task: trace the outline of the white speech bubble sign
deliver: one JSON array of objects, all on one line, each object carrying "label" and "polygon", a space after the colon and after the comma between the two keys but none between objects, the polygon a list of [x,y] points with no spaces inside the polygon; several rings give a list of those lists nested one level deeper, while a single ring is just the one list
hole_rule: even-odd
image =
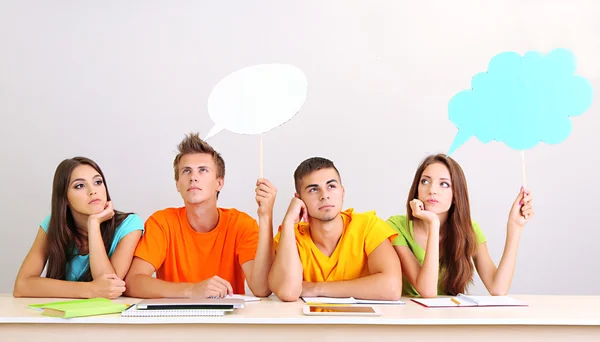
[{"label": "white speech bubble sign", "polygon": [[297,114],[307,98],[307,79],[304,73],[297,67],[287,64],[260,64],[238,70],[223,78],[213,89],[208,99],[208,112],[215,125],[205,137],[205,141],[225,129],[238,134],[261,134],[281,125]]}]

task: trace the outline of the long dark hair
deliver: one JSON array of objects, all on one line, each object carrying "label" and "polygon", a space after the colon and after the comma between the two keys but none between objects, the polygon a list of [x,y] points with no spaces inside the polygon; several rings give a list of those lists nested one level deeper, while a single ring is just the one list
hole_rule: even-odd
[{"label": "long dark hair", "polygon": [[445,270],[441,275],[441,283],[443,291],[449,295],[456,295],[460,293],[464,293],[472,281],[474,270],[472,259],[477,247],[475,234],[471,219],[467,184],[466,179],[461,167],[457,162],[443,154],[428,156],[418,168],[409,192],[406,205],[407,219],[412,221],[416,219],[413,215],[410,205],[410,201],[418,197],[418,186],[424,170],[431,164],[438,163],[445,165],[449,171],[451,179],[453,197],[446,224],[445,229],[440,230],[440,269]]},{"label": "long dark hair", "polygon": [[[75,249],[79,241],[84,241],[88,238],[77,230],[67,197],[68,190],[72,173],[75,168],[81,165],[88,165],[95,169],[100,175],[106,188],[107,201],[111,200],[103,172],[95,162],[85,157],[76,157],[64,160],[57,166],[54,176],[51,205],[51,215],[48,229],[46,246],[48,258],[47,277],[66,281],[66,264],[76,256]],[[101,223],[100,228],[107,255],[110,250],[116,229],[125,219],[130,214],[116,211],[112,218]],[[88,265],[87,269],[78,280],[83,281],[92,281],[92,275]]]}]

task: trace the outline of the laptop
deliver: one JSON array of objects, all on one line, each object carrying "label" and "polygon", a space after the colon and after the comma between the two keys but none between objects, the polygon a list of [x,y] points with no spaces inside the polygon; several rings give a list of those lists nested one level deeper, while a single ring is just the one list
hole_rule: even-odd
[{"label": "laptop", "polygon": [[191,309],[222,310],[231,310],[244,307],[244,299],[240,298],[162,298],[158,299],[145,299],[135,305],[138,310],[172,310]]}]

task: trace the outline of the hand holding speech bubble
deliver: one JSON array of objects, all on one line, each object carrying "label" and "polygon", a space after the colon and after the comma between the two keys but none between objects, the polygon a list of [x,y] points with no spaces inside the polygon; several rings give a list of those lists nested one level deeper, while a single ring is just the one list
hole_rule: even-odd
[{"label": "hand holding speech bubble", "polygon": [[240,69],[223,78],[213,89],[208,99],[208,112],[215,125],[209,132],[205,138],[207,140],[225,129],[238,134],[260,134],[260,175],[262,179],[262,134],[283,124],[299,112],[307,97],[307,78],[299,68],[286,64],[261,64]]},{"label": "hand holding speech bubble", "polygon": [[554,49],[545,56],[535,51],[528,52],[522,57],[516,52],[503,52],[492,58],[488,66],[488,71],[474,76],[472,80],[472,89],[459,92],[451,100],[448,107],[449,118],[459,130],[454,139],[447,155],[452,153],[474,135],[484,144],[494,140],[504,143],[511,148],[521,151],[524,159],[524,150],[532,148],[540,142],[555,144],[562,142],[569,136],[572,128],[570,117],[581,115],[590,107],[593,95],[591,84],[585,78],[575,75],[575,59],[573,53],[566,49]]}]

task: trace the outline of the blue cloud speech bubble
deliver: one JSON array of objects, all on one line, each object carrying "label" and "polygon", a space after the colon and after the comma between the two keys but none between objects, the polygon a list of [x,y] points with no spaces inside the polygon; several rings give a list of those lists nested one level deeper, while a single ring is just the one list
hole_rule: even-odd
[{"label": "blue cloud speech bubble", "polygon": [[474,134],[483,144],[495,140],[517,150],[530,149],[540,142],[555,144],[562,142],[569,136],[572,126],[569,117],[581,115],[590,107],[593,95],[592,87],[585,78],[575,75],[575,57],[568,49],[556,49],[544,56],[534,51],[527,52],[523,57],[514,52],[503,52],[491,59],[487,72],[476,74],[472,80],[472,89],[459,92],[451,100],[448,107],[450,121],[459,129],[447,155],[452,153]]}]

